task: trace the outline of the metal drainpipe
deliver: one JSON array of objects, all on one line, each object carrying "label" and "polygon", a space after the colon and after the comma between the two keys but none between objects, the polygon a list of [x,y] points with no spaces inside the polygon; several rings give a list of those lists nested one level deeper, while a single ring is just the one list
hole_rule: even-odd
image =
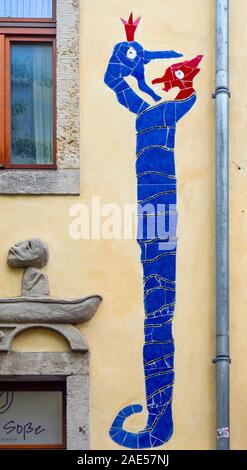
[{"label": "metal drainpipe", "polygon": [[229,450],[230,446],[230,438],[229,434],[230,422],[229,378],[230,372],[229,339],[229,100],[230,96],[229,87],[229,0],[216,0],[216,89],[214,97],[216,102],[216,358],[214,361],[216,364],[216,378],[217,450]]}]

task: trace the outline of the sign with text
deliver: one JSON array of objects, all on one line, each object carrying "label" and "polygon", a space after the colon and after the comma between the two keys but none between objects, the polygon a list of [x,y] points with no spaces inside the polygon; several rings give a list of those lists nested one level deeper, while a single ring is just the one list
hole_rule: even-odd
[{"label": "sign with text", "polygon": [[38,445],[57,446],[62,445],[63,441],[62,431],[63,419],[63,396],[62,391],[0,391],[0,447],[13,446],[33,446]]}]

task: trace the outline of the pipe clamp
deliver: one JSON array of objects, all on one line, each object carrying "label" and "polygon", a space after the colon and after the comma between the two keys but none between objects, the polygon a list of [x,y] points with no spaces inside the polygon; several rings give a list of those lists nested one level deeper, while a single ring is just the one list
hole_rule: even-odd
[{"label": "pipe clamp", "polygon": [[229,98],[231,97],[231,93],[229,89],[226,87],[221,86],[221,87],[216,88],[216,89],[212,96],[213,99],[216,99],[217,95],[223,93],[227,94]]},{"label": "pipe clamp", "polygon": [[219,356],[215,356],[217,357],[213,359],[212,362],[213,364],[217,364],[218,362],[225,361],[229,363],[230,365],[231,363],[231,359],[229,355],[217,355]]}]

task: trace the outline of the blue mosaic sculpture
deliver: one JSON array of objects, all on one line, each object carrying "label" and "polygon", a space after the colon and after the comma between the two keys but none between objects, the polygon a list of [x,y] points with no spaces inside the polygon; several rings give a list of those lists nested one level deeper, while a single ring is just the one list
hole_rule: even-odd
[{"label": "blue mosaic sculpture", "polygon": [[[148,53],[137,43],[132,41],[119,44],[115,47],[105,75],[105,83],[114,91],[119,102],[131,111],[137,114],[136,123],[137,140],[136,149],[136,165],[138,208],[138,231],[137,240],[140,246],[143,272],[145,319],[144,325],[145,341],[143,352],[148,418],[145,429],[136,433],[127,431],[123,428],[125,420],[133,414],[141,412],[143,408],[138,404],[127,406],[119,412],[110,429],[110,436],[119,445],[133,449],[151,448],[160,446],[169,440],[173,433],[172,400],[174,377],[174,343],[172,331],[172,321],[174,313],[176,290],[176,228],[177,224],[176,197],[176,179],[174,155],[175,137],[177,123],[193,106],[196,100],[195,91],[192,86],[193,77],[199,72],[197,66],[203,56],[169,67],[162,78],[154,80],[153,83],[164,82],[166,92],[173,87],[179,87],[180,91],[176,99],[151,106],[137,95],[125,82],[124,77],[130,74],[136,77],[140,89],[148,94],[157,102],[160,98],[145,84],[144,65],[151,60],[157,58],[179,57],[181,55],[171,51]],[[131,16],[128,23],[125,21],[126,27],[135,25]]]}]

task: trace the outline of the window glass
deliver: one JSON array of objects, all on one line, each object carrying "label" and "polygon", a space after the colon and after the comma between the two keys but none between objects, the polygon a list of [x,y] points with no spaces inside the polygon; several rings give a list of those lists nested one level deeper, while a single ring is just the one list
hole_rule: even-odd
[{"label": "window glass", "polygon": [[48,43],[24,44],[20,43],[11,45],[11,163],[19,165],[46,165],[53,163],[53,102],[52,69],[52,44]]},{"label": "window glass", "polygon": [[0,17],[28,18],[52,18],[52,0],[0,0]]},{"label": "window glass", "polygon": [[0,391],[0,446],[50,445],[57,446],[62,445],[63,441],[63,391],[12,391],[10,386],[10,391]]}]

